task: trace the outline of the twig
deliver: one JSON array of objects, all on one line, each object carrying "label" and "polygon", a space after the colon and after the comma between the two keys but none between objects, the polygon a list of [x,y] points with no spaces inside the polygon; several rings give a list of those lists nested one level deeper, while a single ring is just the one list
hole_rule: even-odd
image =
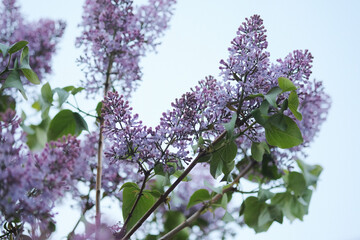
[{"label": "twig", "polygon": [[246,167],[236,178],[230,185],[227,185],[227,188],[223,189],[222,193],[219,193],[206,203],[205,203],[203,207],[197,211],[190,217],[187,219],[182,223],[160,238],[159,240],[164,240],[171,239],[180,231],[186,227],[190,226],[190,224],[206,211],[208,207],[220,200],[222,196],[226,193],[230,191],[233,191],[233,185],[237,184],[242,177],[246,175],[251,168],[256,164],[254,161],[251,161]]},{"label": "twig", "polygon": [[87,116],[91,117],[98,118],[97,116],[90,114],[82,110],[78,107],[74,105],[68,101],[65,102],[80,112],[86,115]]},{"label": "twig", "polygon": [[[104,138],[103,134],[104,120],[101,116],[100,118],[99,138],[98,145],[98,158],[97,165],[96,186],[96,203],[95,201],[96,209],[96,233],[95,240],[99,240],[99,233],[101,222],[100,199],[101,201],[101,190],[102,168],[102,162],[103,142]],[[110,84],[110,74],[114,57],[113,54],[109,56],[109,62],[106,74],[106,80],[104,86],[104,98],[105,98],[108,92]]]}]

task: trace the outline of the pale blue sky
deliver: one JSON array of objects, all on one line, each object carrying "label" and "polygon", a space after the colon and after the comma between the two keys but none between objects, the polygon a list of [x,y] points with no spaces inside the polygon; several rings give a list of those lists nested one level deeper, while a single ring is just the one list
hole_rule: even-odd
[{"label": "pale blue sky", "polygon": [[[142,62],[144,77],[140,87],[134,95],[132,100],[135,111],[139,113],[144,122],[150,125],[156,125],[161,113],[167,109],[172,101],[193,86],[201,79],[210,74],[218,76],[219,59],[227,57],[227,49],[238,27],[245,18],[255,14],[260,14],[268,31],[269,50],[273,59],[286,56],[290,51],[297,49],[309,49],[315,57],[312,77],[323,81],[327,91],[331,96],[333,103],[328,120],[323,126],[321,132],[309,150],[308,162],[320,164],[325,168],[313,197],[309,214],[305,217],[304,222],[296,221],[290,225],[287,220],[283,225],[275,223],[268,232],[255,235],[252,230],[245,228],[239,230],[238,238],[260,240],[281,239],[300,240],[305,239],[348,240],[360,239],[360,208],[358,202],[360,198],[359,172],[360,166],[359,152],[360,146],[359,110],[360,72],[360,13],[360,1],[308,0],[297,1],[259,0],[179,0],[174,16],[171,22],[171,28],[163,39],[163,43],[158,49],[158,55],[151,54]],[[42,17],[61,18],[67,21],[68,26],[61,44],[59,53],[54,59],[54,73],[49,79],[52,86],[67,86],[84,77],[74,62],[80,52],[74,48],[74,39],[79,33],[76,27],[81,18],[83,1],[65,0],[60,1],[50,0],[21,0],[22,10],[29,18],[34,19]],[[77,214],[68,220],[77,218]]]}]

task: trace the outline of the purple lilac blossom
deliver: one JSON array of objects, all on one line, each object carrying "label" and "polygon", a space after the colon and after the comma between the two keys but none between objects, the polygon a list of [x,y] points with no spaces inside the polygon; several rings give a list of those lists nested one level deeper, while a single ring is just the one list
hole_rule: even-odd
[{"label": "purple lilac blossom", "polygon": [[154,49],[159,43],[156,40],[163,35],[164,30],[168,27],[168,22],[172,14],[173,6],[176,2],[175,0],[150,0],[148,4],[134,9],[132,0],[118,0],[114,1],[106,0],[87,0],[84,5],[83,21],[80,26],[82,29],[82,35],[76,39],[76,47],[83,47],[85,52],[78,60],[79,64],[84,68],[86,81],[82,83],[86,86],[86,91],[90,94],[98,93],[104,86],[113,87],[128,96],[136,87],[141,78],[142,74],[139,65],[140,58],[145,55],[146,50]]},{"label": "purple lilac blossom", "polygon": [[[257,14],[248,19],[239,27],[236,38],[234,38],[229,49],[229,57],[226,61],[222,59],[220,69],[223,77],[224,85],[232,99],[233,102],[238,102],[250,95],[259,93],[266,94],[272,87],[277,86],[277,78],[282,77],[289,78],[298,88],[297,92],[299,96],[299,110],[303,115],[303,121],[297,121],[289,110],[284,113],[296,120],[302,133],[304,140],[303,144],[294,148],[285,150],[281,150],[277,148],[272,148],[272,153],[277,159],[277,163],[280,164],[287,159],[293,159],[304,155],[304,148],[308,147],[313,138],[320,129],[321,124],[325,121],[330,105],[330,97],[325,93],[321,82],[313,82],[309,80],[311,72],[312,62],[313,57],[308,50],[295,50],[283,59],[278,59],[276,64],[270,64],[269,60],[270,54],[265,51],[268,45],[265,35],[266,31],[263,25],[263,21]],[[265,136],[263,128],[257,124],[248,134],[237,140],[239,146],[243,149],[248,149],[251,145],[252,141],[265,141]],[[259,106],[260,102],[258,98],[243,101],[241,108],[244,109],[242,114],[248,113]]]},{"label": "purple lilac blossom", "polygon": [[[15,0],[2,0],[2,4],[0,7],[0,42],[9,45],[21,40],[25,40],[29,42],[30,65],[41,81],[49,74],[52,72],[51,63],[52,57],[57,50],[57,46],[64,32],[66,24],[62,21],[56,21],[48,19],[41,19],[35,22],[29,22],[24,19],[20,11],[20,8]],[[5,62],[1,54],[0,57],[1,67],[4,67]],[[28,80],[23,82],[27,84]]]},{"label": "purple lilac blossom", "polygon": [[226,121],[232,116],[226,106],[228,98],[225,92],[213,77],[209,77],[204,80],[200,81],[199,85],[172,103],[173,110],[165,112],[160,119],[160,124],[153,129],[145,126],[138,119],[138,114],[133,114],[128,102],[121,96],[117,93],[110,92],[104,102],[103,115],[105,123],[104,133],[108,140],[112,142],[112,146],[106,150],[106,156],[110,158],[114,161],[123,161],[142,164],[147,164],[148,169],[152,169],[156,164],[160,163],[166,168],[168,162],[173,162],[177,164],[178,168],[183,168],[182,164],[191,161],[189,147],[197,141],[203,131],[207,137],[213,137],[224,127],[218,122]]}]

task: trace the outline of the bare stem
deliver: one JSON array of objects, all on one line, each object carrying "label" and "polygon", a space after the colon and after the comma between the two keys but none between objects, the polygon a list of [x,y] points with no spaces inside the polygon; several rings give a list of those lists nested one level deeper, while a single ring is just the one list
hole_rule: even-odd
[{"label": "bare stem", "polygon": [[230,191],[233,191],[233,185],[238,184],[239,180],[248,173],[249,170],[255,165],[255,161],[251,161],[241,173],[237,176],[235,180],[224,189],[223,189],[222,193],[219,193],[206,203],[205,203],[203,207],[197,211],[191,216],[182,223],[160,238],[160,240],[164,240],[171,239],[179,232],[186,227],[190,226],[190,224],[206,211],[210,206],[220,200],[222,196],[226,193]]},{"label": "bare stem", "polygon": [[[104,138],[103,135],[104,120],[101,116],[100,118],[99,138],[98,145],[98,160],[97,165],[96,186],[96,204],[95,202],[96,208],[96,234],[95,239],[98,240],[99,238],[99,230],[101,223],[101,213],[100,209],[101,191],[102,168],[102,162],[103,142]],[[114,56],[110,54],[109,59],[109,61],[107,70],[106,75],[106,80],[104,84],[104,98],[106,97],[109,89],[110,83],[110,75]]]}]

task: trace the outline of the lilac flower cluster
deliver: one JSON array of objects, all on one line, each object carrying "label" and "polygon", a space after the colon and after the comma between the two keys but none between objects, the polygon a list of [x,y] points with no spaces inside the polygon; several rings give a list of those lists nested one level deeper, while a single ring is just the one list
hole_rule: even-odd
[{"label": "lilac flower cluster", "polygon": [[26,203],[28,190],[29,192],[32,188],[30,179],[33,172],[33,165],[26,164],[30,158],[30,157],[24,154],[24,148],[26,148],[23,144],[24,137],[19,130],[20,119],[16,117],[15,112],[11,110],[7,110],[6,112],[0,114],[0,172],[0,209],[1,213],[0,218],[1,223],[6,220],[13,220],[17,217],[17,212],[21,209],[25,210],[25,214],[27,213],[31,216],[31,211],[27,212],[27,210],[18,203]]},{"label": "lilac flower cluster", "polygon": [[[240,103],[243,110],[239,113],[245,114],[258,107],[260,102],[260,98],[254,99],[246,99],[247,96],[259,93],[266,94],[272,87],[277,86],[277,78],[282,77],[289,78],[298,88],[297,92],[299,96],[299,110],[304,116],[302,121],[297,121],[304,138],[304,143],[292,149],[283,151],[278,149],[273,149],[273,154],[277,156],[279,161],[284,158],[293,158],[299,153],[303,154],[304,147],[308,146],[318,131],[321,124],[325,121],[330,105],[330,97],[325,93],[321,82],[313,82],[309,80],[311,72],[312,62],[313,57],[309,51],[295,50],[283,59],[278,59],[276,64],[270,64],[270,54],[265,51],[268,45],[265,34],[266,30],[263,25],[263,21],[258,15],[254,15],[241,25],[238,30],[237,35],[233,40],[229,49],[229,57],[226,61],[222,59],[220,68],[228,94],[231,96],[233,105],[237,108],[236,104]],[[251,145],[251,141],[265,141],[265,136],[262,126],[256,125],[247,136],[238,139],[238,144],[244,149],[248,149]],[[286,114],[296,120],[294,116],[287,110]]]},{"label": "lilac flower cluster", "polygon": [[[52,71],[51,66],[52,55],[56,52],[57,45],[64,32],[66,24],[62,21],[55,21],[48,19],[41,19],[36,22],[27,22],[21,14],[20,9],[15,0],[2,0],[2,4],[0,7],[0,42],[9,45],[21,40],[25,40],[29,42],[29,53],[31,57],[30,62],[31,67],[37,74],[40,80],[41,80]],[[0,55],[0,62],[4,65],[3,57]],[[23,82],[27,84],[27,81]]]},{"label": "lilac flower cluster", "polygon": [[80,26],[83,28],[81,36],[77,38],[76,45],[79,47],[84,47],[85,54],[79,58],[79,63],[84,66],[86,73],[86,82],[84,83],[89,94],[96,93],[105,86],[107,88],[111,86],[128,95],[136,88],[138,82],[141,78],[141,70],[139,66],[140,57],[144,56],[146,49],[153,48],[157,45],[156,39],[163,34],[172,13],[173,7],[175,0],[152,0],[146,5],[134,9],[132,0],[118,0],[114,1],[106,0],[86,0],[84,7],[83,21]]},{"label": "lilac flower cluster", "polygon": [[153,129],[145,126],[138,119],[138,114],[133,115],[128,103],[124,98],[117,93],[109,93],[104,103],[103,112],[103,116],[105,121],[104,133],[107,139],[111,142],[111,147],[106,151],[106,156],[115,161],[121,160],[131,163],[147,164],[148,169],[152,169],[156,164],[160,163],[167,169],[167,163],[172,162],[176,163],[179,168],[182,168],[182,163],[190,161],[189,151],[189,147],[197,141],[203,132],[208,137],[212,137],[224,127],[217,123],[225,121],[232,116],[226,105],[228,98],[226,93],[214,78],[209,77],[200,82],[192,91],[185,94],[179,99],[172,103],[173,110],[165,112],[160,119],[160,124]]}]

